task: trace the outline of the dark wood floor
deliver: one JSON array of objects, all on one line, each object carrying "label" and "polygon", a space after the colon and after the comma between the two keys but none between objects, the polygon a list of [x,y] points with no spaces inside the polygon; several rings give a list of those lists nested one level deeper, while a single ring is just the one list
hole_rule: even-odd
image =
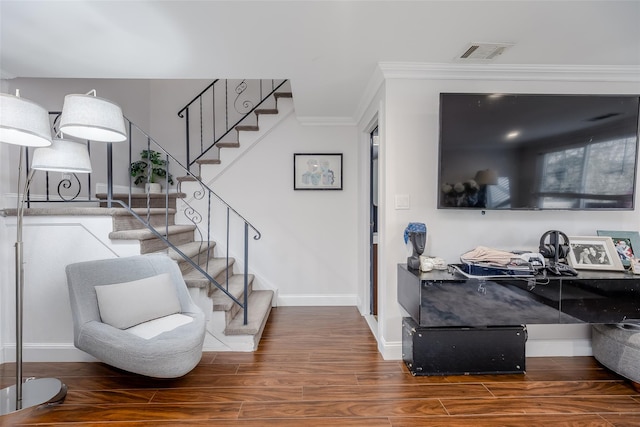
[{"label": "dark wood floor", "polygon": [[[640,396],[629,383],[602,367],[591,357],[528,358],[527,373],[523,375],[412,377],[401,361],[383,361],[364,320],[354,307],[284,307],[274,309],[257,353],[205,353],[200,365],[185,377],[174,380],[154,380],[125,373],[99,363],[27,363],[24,368],[25,376],[51,376],[61,378],[69,387],[68,397],[61,405],[24,411],[0,418],[2,426],[231,426],[394,426],[640,426]],[[14,365],[0,365],[1,387],[13,384]]]}]

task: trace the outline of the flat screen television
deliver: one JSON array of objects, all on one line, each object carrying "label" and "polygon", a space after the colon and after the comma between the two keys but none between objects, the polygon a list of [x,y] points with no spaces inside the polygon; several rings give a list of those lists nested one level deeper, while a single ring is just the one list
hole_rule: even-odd
[{"label": "flat screen television", "polygon": [[556,209],[579,210],[633,210],[637,163],[640,95],[572,95],[440,93],[439,183],[438,208],[473,209],[489,210],[498,209],[529,210]]}]

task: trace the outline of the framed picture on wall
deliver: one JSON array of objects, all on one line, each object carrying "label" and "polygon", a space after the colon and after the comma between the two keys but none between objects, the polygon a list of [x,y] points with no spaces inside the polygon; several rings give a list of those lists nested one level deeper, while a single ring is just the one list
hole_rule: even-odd
[{"label": "framed picture on wall", "polygon": [[571,266],[576,269],[593,270],[623,271],[624,267],[618,255],[611,237],[607,236],[569,236],[570,248],[569,253],[567,258]]},{"label": "framed picture on wall", "polygon": [[612,238],[614,245],[623,265],[626,267],[630,266],[633,258],[640,258],[640,232],[632,231],[597,230],[598,236],[608,236]]},{"label": "framed picture on wall", "polygon": [[342,153],[294,153],[294,190],[342,190],[342,169],[343,165],[342,158]]}]

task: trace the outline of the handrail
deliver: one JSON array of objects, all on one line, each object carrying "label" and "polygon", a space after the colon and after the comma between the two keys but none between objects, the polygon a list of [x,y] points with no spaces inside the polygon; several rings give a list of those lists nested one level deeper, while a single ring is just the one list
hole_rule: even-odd
[{"label": "handrail", "polygon": [[216,79],[209,85],[204,89],[197,95],[184,107],[178,112],[178,116],[182,118],[184,118],[183,117],[182,113],[192,104],[197,100],[212,87],[220,80]]},{"label": "handrail", "polygon": [[[265,93],[262,80],[252,80],[251,83],[258,82],[259,87],[253,90],[258,94],[252,98],[248,90],[249,86],[246,79],[241,81],[235,88],[234,92],[237,96],[230,103],[229,96],[228,80],[217,79],[203,90],[178,112],[178,116],[185,119],[185,142],[187,170],[219,144],[225,137],[244,121],[289,81],[285,79],[281,80],[270,79],[270,89]],[[193,160],[191,151],[193,145],[191,139],[191,113],[192,108],[199,117],[196,127],[200,136],[200,149],[196,151]],[[231,104],[239,117],[237,120],[233,120],[230,126],[229,117],[232,112]],[[216,125],[216,117],[224,117],[224,126],[221,130]],[[224,106],[223,114],[217,112],[216,107],[219,103]],[[212,114],[203,115],[203,109],[212,108]],[[224,84],[223,93],[216,91],[216,87]],[[239,111],[238,103],[245,107],[245,111]],[[238,102],[245,93],[248,98]],[[205,143],[205,139],[210,142]]]}]

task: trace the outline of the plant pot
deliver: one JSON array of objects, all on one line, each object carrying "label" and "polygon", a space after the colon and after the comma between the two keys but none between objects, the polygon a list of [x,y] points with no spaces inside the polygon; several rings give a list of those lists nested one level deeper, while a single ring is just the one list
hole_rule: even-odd
[{"label": "plant pot", "polygon": [[162,191],[162,189],[161,184],[157,183],[146,183],[145,186],[145,192],[148,193],[161,193]]}]

